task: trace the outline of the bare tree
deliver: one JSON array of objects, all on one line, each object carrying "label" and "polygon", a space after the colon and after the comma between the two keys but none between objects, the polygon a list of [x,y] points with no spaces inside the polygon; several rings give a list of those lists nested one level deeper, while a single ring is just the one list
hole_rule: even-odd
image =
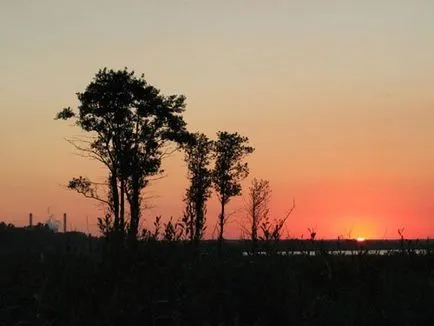
[{"label": "bare tree", "polygon": [[263,220],[261,225],[261,229],[263,234],[261,238],[259,239],[264,240],[268,242],[270,241],[274,241],[275,242],[280,240],[281,238],[281,232],[285,224],[289,217],[293,212],[296,206],[295,205],[295,200],[293,200],[292,206],[288,212],[281,218],[279,218],[275,219],[273,223],[272,223],[268,217]]},{"label": "bare tree", "polygon": [[254,178],[249,189],[248,199],[247,206],[247,211],[248,219],[246,232],[247,232],[252,242],[252,246],[253,252],[256,252],[257,246],[258,236],[258,232],[262,223],[269,218],[269,204],[271,196],[271,189],[269,181],[261,179]]}]

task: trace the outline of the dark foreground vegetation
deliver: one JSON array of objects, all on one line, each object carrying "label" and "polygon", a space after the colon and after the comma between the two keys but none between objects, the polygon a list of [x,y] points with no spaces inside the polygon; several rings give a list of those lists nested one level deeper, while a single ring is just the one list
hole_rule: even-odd
[{"label": "dark foreground vegetation", "polygon": [[[3,250],[0,259],[0,325],[289,325],[430,325],[434,323],[433,305],[434,301],[434,254],[429,250],[419,256],[410,250],[384,256],[366,255],[361,247],[352,256],[320,254],[316,255],[280,256],[271,251],[266,255],[243,256],[242,252],[250,247],[248,242],[226,243],[219,259],[217,242],[203,242],[198,253],[191,243],[159,241],[139,242],[136,250],[116,249],[103,240],[93,239],[92,247],[81,235],[55,234],[51,239],[57,239],[57,246],[45,247],[42,251],[32,250],[32,243],[28,242],[29,250]],[[320,249],[322,243],[303,241],[312,248]]]}]

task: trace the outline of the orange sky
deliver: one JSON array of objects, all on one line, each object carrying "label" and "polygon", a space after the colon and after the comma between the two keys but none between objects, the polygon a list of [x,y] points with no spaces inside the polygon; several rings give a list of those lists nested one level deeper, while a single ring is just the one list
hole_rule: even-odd
[{"label": "orange sky", "polygon": [[[73,150],[62,138],[78,133],[66,122],[53,121],[54,114],[63,107],[77,104],[74,92],[83,91],[97,70],[105,66],[116,69],[126,66],[146,75],[146,79],[165,93],[181,93],[187,95],[187,110],[185,116],[191,130],[204,132],[212,138],[218,130],[238,131],[249,138],[256,151],[250,158],[251,174],[245,185],[254,177],[269,179],[273,190],[272,213],[282,215],[291,206],[292,198],[296,199],[297,207],[287,226],[290,236],[306,236],[308,227],[315,227],[319,238],[335,238],[340,235],[372,238],[397,238],[397,229],[404,227],[407,237],[434,237],[434,76],[434,3],[430,1],[302,1],[152,1],[76,1],[62,4],[53,0],[26,3],[6,0],[0,4],[0,43],[1,49],[0,74],[0,219],[22,225],[26,223],[28,212],[33,211],[36,221],[45,221],[48,207],[59,219],[66,210],[72,229],[96,232],[95,222],[99,212],[94,203],[62,188],[72,176],[85,175],[98,179],[104,177],[104,170],[97,165],[74,155]],[[145,212],[147,221],[160,214],[166,218],[181,215],[186,171],[180,154],[163,163],[169,175],[148,190],[156,196],[153,210]],[[226,233],[227,237],[238,238],[243,217],[243,198],[230,202],[229,210],[236,211]],[[217,220],[216,201],[213,197],[208,205],[209,236]]]}]

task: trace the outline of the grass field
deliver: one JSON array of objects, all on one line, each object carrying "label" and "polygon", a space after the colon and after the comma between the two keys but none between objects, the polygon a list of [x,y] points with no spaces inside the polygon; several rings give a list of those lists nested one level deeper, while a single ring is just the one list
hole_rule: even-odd
[{"label": "grass field", "polygon": [[198,256],[193,256],[189,244],[154,242],[142,244],[136,252],[107,252],[102,242],[88,247],[85,241],[81,241],[82,251],[72,246],[65,250],[32,250],[16,252],[4,250],[0,258],[0,325],[293,325],[434,325],[434,253],[429,250],[422,255],[409,250],[384,256],[366,255],[361,247],[351,255],[329,255],[323,250],[324,244],[306,242],[304,246],[318,247],[317,255],[280,256],[273,254],[262,256],[242,256],[241,252],[247,248],[248,243],[234,242],[227,244],[222,259],[216,256],[213,242],[206,243]]}]

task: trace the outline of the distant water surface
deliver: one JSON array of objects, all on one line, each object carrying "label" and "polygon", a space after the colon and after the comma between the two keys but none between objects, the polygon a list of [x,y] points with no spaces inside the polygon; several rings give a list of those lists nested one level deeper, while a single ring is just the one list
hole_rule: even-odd
[{"label": "distant water surface", "polygon": [[[326,251],[327,254],[334,255],[355,255],[362,254],[383,256],[397,254],[402,251],[398,249],[388,250],[365,250],[334,250]],[[312,256],[321,255],[324,251],[320,252],[316,251],[278,251],[277,254],[284,256],[303,255],[307,255]],[[416,249],[411,251],[413,253],[417,255],[422,255],[427,254],[427,249]],[[264,250],[256,253],[263,256],[267,254]],[[242,256],[249,256],[250,252],[244,251]]]}]

